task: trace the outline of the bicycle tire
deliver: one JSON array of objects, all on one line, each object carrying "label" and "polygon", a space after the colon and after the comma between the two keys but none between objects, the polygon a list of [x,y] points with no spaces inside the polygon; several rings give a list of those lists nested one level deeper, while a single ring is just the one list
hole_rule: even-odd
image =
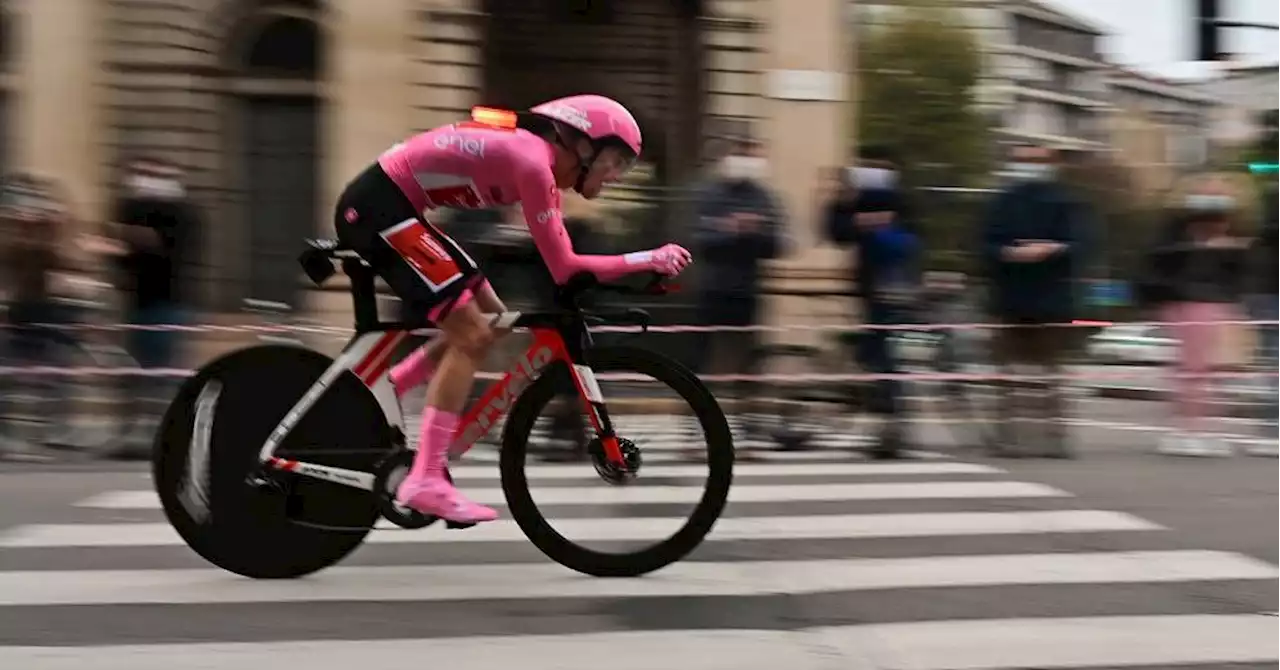
[{"label": "bicycle tire", "polygon": [[[246,480],[257,465],[259,447],[280,420],[331,364],[333,359],[307,348],[269,343],[242,349],[212,361],[182,385],[163,419],[154,444],[152,476],[167,519],[191,549],[210,563],[236,574],[259,579],[288,579],[310,574],[337,563],[359,547],[380,516],[376,497],[370,492],[300,476],[287,475],[288,493],[251,486]],[[352,373],[338,376],[276,450],[279,457],[368,471],[392,449],[391,431],[374,397]],[[218,381],[221,389],[211,422],[208,453],[207,523],[196,518],[179,495],[193,434],[199,396],[211,381]]]},{"label": "bicycle tire", "polygon": [[708,486],[685,524],[668,539],[636,552],[615,554],[586,549],[561,536],[544,518],[530,494],[525,470],[529,437],[540,414],[556,393],[555,383],[557,375],[543,373],[517,400],[504,429],[500,465],[503,492],[511,515],[528,539],[550,559],[574,571],[597,577],[635,577],[658,570],[685,557],[697,547],[710,532],[726,505],[731,484],[734,455],[733,439],[725,415],[714,397],[696,375],[671,358],[643,348],[619,346],[593,348],[589,354],[590,366],[598,373],[637,373],[648,376],[668,386],[687,402],[703,429],[707,444]]}]

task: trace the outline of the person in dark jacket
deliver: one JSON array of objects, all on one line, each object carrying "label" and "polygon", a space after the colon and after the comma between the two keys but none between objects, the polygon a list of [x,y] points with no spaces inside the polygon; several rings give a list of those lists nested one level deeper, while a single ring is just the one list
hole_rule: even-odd
[{"label": "person in dark jacket", "polygon": [[[125,312],[127,322],[133,325],[152,326],[184,323],[186,309],[192,302],[191,275],[198,251],[193,239],[199,226],[196,211],[187,196],[181,172],[176,165],[160,159],[138,159],[131,163],[124,196],[116,203],[113,217],[124,249],[118,261],[126,295]],[[137,431],[124,439],[113,456],[127,459],[147,457],[154,430],[171,389],[165,377],[126,377],[126,394]],[[175,368],[181,334],[175,331],[155,330],[133,330],[126,333],[129,352],[143,368]]]},{"label": "person in dark jacket", "polygon": [[[759,317],[763,261],[779,256],[782,245],[783,214],[776,195],[766,182],[769,176],[767,159],[761,153],[759,143],[748,137],[736,137],[709,179],[698,190],[695,197],[698,218],[695,229],[696,256],[701,267],[699,309],[704,323],[711,326],[739,327],[756,325]],[[758,333],[750,331],[720,331],[701,335],[699,346],[700,372],[714,370],[729,374],[754,374],[758,369],[757,351]],[[749,398],[754,388],[746,382],[723,387],[725,396]],[[749,458],[750,452],[743,450],[739,454]]]},{"label": "person in dark jacket", "polygon": [[[904,217],[903,196],[898,186],[896,171],[890,163],[875,161],[849,171],[849,184],[827,208],[826,232],[835,243],[854,246],[855,286],[862,299],[864,322],[873,325],[900,324],[912,319],[908,307],[916,285],[913,269],[919,243]],[[903,456],[906,435],[901,386],[897,380],[883,380],[876,383],[871,410],[886,417],[885,428],[871,454],[878,458],[897,458]],[[899,368],[888,330],[869,330],[859,334],[857,355],[863,368],[875,374],[898,374]]]},{"label": "person in dark jacket", "polygon": [[1257,326],[1257,364],[1264,371],[1272,374],[1263,380],[1270,392],[1270,408],[1266,415],[1268,431],[1265,443],[1256,444],[1250,452],[1256,455],[1276,456],[1278,452],[1278,434],[1277,399],[1280,395],[1276,375],[1280,346],[1276,321],[1280,304],[1277,288],[1280,271],[1278,266],[1277,225],[1277,192],[1274,182],[1264,192],[1261,229],[1252,246],[1253,263],[1251,273],[1255,281],[1250,298],[1251,316],[1254,320],[1268,322]]},{"label": "person in dark jacket", "polygon": [[[998,329],[992,340],[997,361],[1007,371],[1024,366],[1046,376],[1043,382],[1001,383],[1000,420],[991,450],[994,455],[1070,457],[1072,453],[1067,437],[1062,383],[1051,377],[1061,374],[1061,367],[1074,335],[1071,328],[1052,325],[1070,322],[1076,315],[1076,281],[1082,265],[1085,210],[1057,180],[1058,152],[1045,147],[1023,146],[1013,150],[1015,181],[992,200],[982,226],[982,256],[991,292],[988,303],[994,319],[1012,327]],[[1017,426],[1027,423],[1047,428],[1047,434],[1018,435]],[[1030,390],[1038,402],[1025,402],[1018,390]]]}]

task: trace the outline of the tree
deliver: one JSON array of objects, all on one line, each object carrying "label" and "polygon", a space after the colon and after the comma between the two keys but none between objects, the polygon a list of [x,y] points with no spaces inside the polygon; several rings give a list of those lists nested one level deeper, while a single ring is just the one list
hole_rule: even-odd
[{"label": "tree", "polygon": [[885,21],[860,27],[858,38],[859,103],[856,111],[860,154],[873,146],[891,155],[899,167],[916,225],[924,240],[926,251],[923,266],[934,269],[965,270],[971,260],[977,219],[985,198],[982,194],[921,191],[922,186],[960,187],[982,185],[989,173],[992,149],[987,121],[976,105],[975,90],[981,74],[982,57],[974,36],[965,26],[961,15],[936,0],[900,0],[901,4],[889,10]]},{"label": "tree", "polygon": [[986,123],[975,103],[974,92],[981,73],[982,57],[974,37],[964,24],[961,15],[940,2],[905,1],[890,11],[885,22],[859,30],[859,80],[858,135],[861,145],[879,145],[894,153],[908,186],[931,185],[959,186],[977,183],[987,172],[990,148]]}]

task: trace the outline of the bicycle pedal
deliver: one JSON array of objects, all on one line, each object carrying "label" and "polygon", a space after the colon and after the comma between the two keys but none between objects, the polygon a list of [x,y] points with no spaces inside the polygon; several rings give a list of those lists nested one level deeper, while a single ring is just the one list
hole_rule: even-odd
[{"label": "bicycle pedal", "polygon": [[452,530],[455,529],[467,529],[475,526],[475,523],[466,523],[446,520],[446,529]]}]

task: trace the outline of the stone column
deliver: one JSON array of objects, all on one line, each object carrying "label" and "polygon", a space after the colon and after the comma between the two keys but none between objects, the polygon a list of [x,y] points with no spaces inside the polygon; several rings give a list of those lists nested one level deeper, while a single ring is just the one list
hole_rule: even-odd
[{"label": "stone column", "polygon": [[101,35],[103,28],[99,23],[102,6],[97,2],[72,2],[41,0],[23,0],[13,7],[22,50],[19,54],[18,94],[13,98],[15,119],[13,170],[27,170],[52,178],[64,188],[72,214],[80,221],[95,223],[106,215],[102,152],[110,138],[100,136],[105,124],[98,94]]},{"label": "stone column", "polygon": [[[317,225],[318,235],[333,236],[332,209],[344,186],[383,151],[404,138],[412,131],[413,37],[415,24],[419,20],[416,11],[417,0],[362,0],[358,2],[329,3],[326,42],[325,103],[321,126],[321,147],[325,157],[321,183],[322,204]],[[351,304],[346,292],[314,291],[307,302],[311,312],[338,325],[349,325]]]},{"label": "stone column", "polygon": [[[362,0],[358,2],[342,2],[329,4],[330,19],[326,53],[328,65],[326,88],[328,96],[322,135],[327,158],[324,179],[325,203],[334,203],[346,183],[383,151],[404,138],[412,129],[410,92],[414,65],[412,37],[416,21],[415,0]],[[331,232],[330,211],[326,206],[321,227],[323,235]]]},{"label": "stone column", "polygon": [[[771,281],[774,291],[838,291],[847,288],[847,253],[824,242],[817,193],[821,170],[845,163],[852,140],[851,112],[853,62],[847,20],[849,0],[760,0],[757,11],[763,27],[760,61],[763,100],[762,127],[775,187],[781,191],[790,221],[791,254],[772,264]],[[852,317],[852,300],[824,297],[804,297],[783,295],[767,300],[766,319],[770,324],[790,326],[838,321]],[[790,331],[768,339],[821,346],[826,339],[813,333]]]},{"label": "stone column", "polygon": [[845,159],[851,131],[848,110],[851,58],[848,52],[847,0],[769,0],[762,3],[764,29],[763,52],[760,63],[764,78],[762,90],[766,98],[763,128],[775,184],[784,194],[788,211],[794,223],[792,233],[797,252],[804,257],[817,243],[815,190],[820,169],[839,164]]}]

